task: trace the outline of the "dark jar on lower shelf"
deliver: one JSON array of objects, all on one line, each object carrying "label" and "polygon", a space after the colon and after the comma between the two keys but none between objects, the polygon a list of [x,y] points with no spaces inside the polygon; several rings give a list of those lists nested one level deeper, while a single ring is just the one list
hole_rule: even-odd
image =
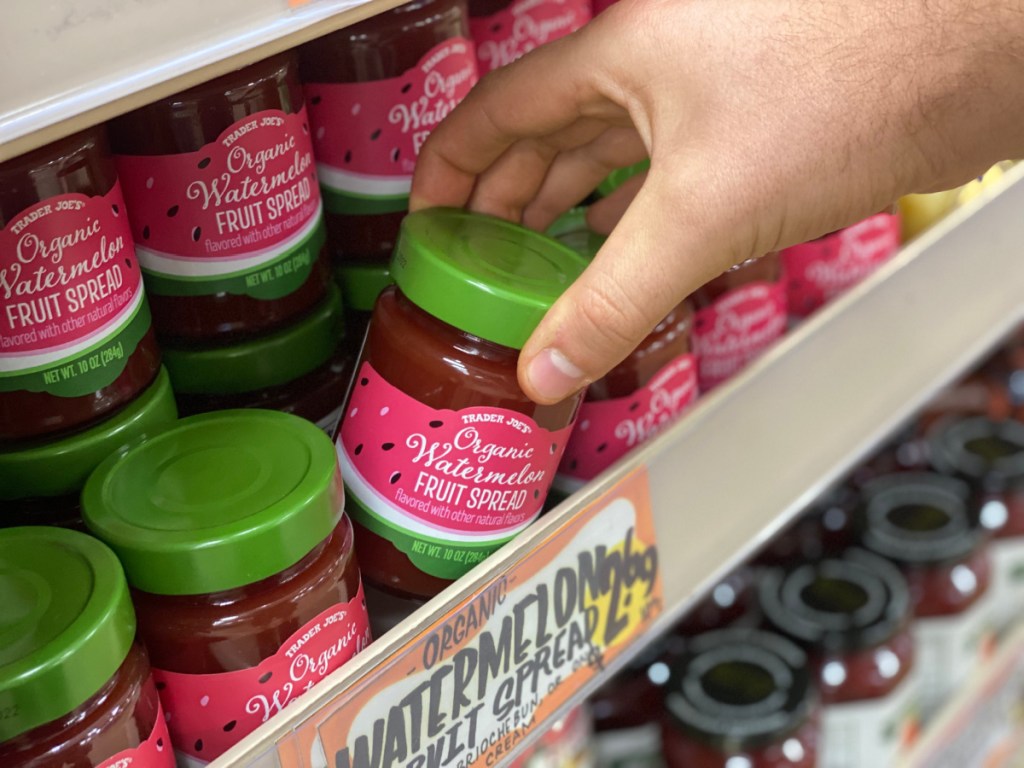
[{"label": "dark jar on lower shelf", "polygon": [[735,764],[751,768],[813,768],[817,765],[818,727],[812,673],[807,655],[789,640],[769,632],[751,629],[728,629],[701,635],[690,642],[684,654],[674,662],[665,695],[666,714],[662,730],[663,752],[667,768],[732,768]]},{"label": "dark jar on lower shelf", "polygon": [[0,711],[10,714],[0,719],[0,765],[22,768],[111,768],[129,763],[136,768],[174,768],[174,759],[165,721],[144,648],[135,641],[136,624],[123,571],[114,554],[102,543],[82,533],[52,528],[24,527],[0,531],[0,601],[4,611],[0,626]]},{"label": "dark jar on lower shelf", "polygon": [[368,621],[350,525],[342,510],[342,486],[331,441],[313,425],[292,415],[253,409],[194,416],[108,460],[91,477],[83,494],[83,514],[89,528],[116,551],[124,564],[139,620],[139,632],[149,651],[179,760],[213,760],[254,730],[280,706],[287,705],[369,644]]}]

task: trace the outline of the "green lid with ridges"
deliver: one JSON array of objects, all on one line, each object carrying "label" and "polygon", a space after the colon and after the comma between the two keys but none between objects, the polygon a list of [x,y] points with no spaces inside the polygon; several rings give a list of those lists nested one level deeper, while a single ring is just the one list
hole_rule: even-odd
[{"label": "green lid with ridges", "polygon": [[394,282],[387,265],[367,264],[345,264],[336,269],[336,278],[340,285],[345,305],[350,310],[358,312],[371,312],[378,297],[382,291]]},{"label": "green lid with ridges", "polygon": [[[155,433],[176,420],[177,412],[167,371],[161,368],[155,380],[138,398],[106,420],[82,432],[10,451],[0,451],[0,500],[59,496],[77,494],[94,468],[110,454],[142,436]],[[4,517],[0,505],[0,521]]]},{"label": "green lid with ridges", "polygon": [[544,235],[504,220],[456,209],[438,208],[415,212],[404,218],[390,271],[397,285],[409,300],[431,315],[465,332],[507,347],[520,350],[552,304],[583,271],[587,262],[570,249]]},{"label": "green lid with ridges", "polygon": [[265,336],[224,347],[202,348],[163,348],[163,357],[175,391],[184,394],[235,394],[255,391],[285,384],[307,374],[325,364],[335,352],[344,333],[341,291],[332,285],[326,299],[317,306],[313,312],[294,324]]},{"label": "green lid with ridges", "polygon": [[547,230],[547,234],[585,258],[589,261],[595,257],[607,238],[599,234],[589,227],[586,220],[587,208],[583,207],[578,207],[568,211],[557,219]]},{"label": "green lid with ridges", "polygon": [[650,159],[648,158],[633,165],[612,171],[598,187],[597,192],[600,196],[605,197],[610,195],[621,186],[624,182],[633,177],[647,171],[650,167]]},{"label": "green lid with ridges", "polygon": [[114,675],[127,656],[135,637],[135,617],[122,567],[113,552],[101,542],[80,532],[52,527],[19,527],[0,530],[0,714],[0,743],[70,713],[96,694]]},{"label": "green lid with ridges", "polygon": [[89,529],[118,553],[131,586],[146,592],[169,595],[206,594],[251,584],[277,574],[296,563],[327,537],[341,518],[343,497],[333,442],[315,425],[291,414],[255,409],[213,412],[183,419],[172,428],[135,445],[101,464],[86,483],[82,498],[82,515]]}]

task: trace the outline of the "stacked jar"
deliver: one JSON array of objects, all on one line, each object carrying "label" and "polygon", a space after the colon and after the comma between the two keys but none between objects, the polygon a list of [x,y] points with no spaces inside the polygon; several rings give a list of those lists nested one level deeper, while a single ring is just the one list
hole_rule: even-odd
[{"label": "stacked jar", "polygon": [[94,128],[71,136],[0,165],[0,271],[5,289],[0,295],[0,336],[4,341],[0,356],[0,525],[41,523],[78,524],[78,494],[87,475],[102,459],[128,441],[175,418],[175,407],[156,343],[116,171],[103,128]]},{"label": "stacked jar", "polygon": [[344,514],[342,483],[332,442],[311,423],[289,414],[255,409],[226,411],[190,417],[104,461],[90,477],[83,492],[83,515],[90,530],[118,554],[130,586],[141,638],[149,652],[174,748],[182,765],[201,765],[214,759],[344,663],[370,642],[369,625],[349,520]]},{"label": "stacked jar", "polygon": [[590,20],[593,14],[590,0],[469,0],[470,26],[482,75],[511,63],[537,47],[565,36],[580,28]]},{"label": "stacked jar", "polygon": [[146,106],[113,121],[109,126],[139,259],[153,308],[154,326],[164,348],[173,386],[191,412],[229,407],[273,407],[299,414],[334,430],[331,421],[344,397],[347,369],[341,344],[341,300],[329,290],[331,274],[325,248],[326,234],[306,109],[294,54],[281,54]]}]

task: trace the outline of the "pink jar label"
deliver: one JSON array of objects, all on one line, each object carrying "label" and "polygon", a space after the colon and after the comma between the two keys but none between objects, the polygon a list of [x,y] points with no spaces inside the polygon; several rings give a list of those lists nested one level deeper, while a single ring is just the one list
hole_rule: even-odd
[{"label": "pink jar label", "polygon": [[453,37],[437,45],[424,55],[416,66],[395,78],[357,83],[306,83],[303,90],[309,105],[318,172],[327,211],[340,214],[368,214],[404,211],[419,150],[431,132],[469,92],[478,79],[473,43],[464,37]]},{"label": "pink jar label", "polygon": [[253,668],[217,674],[186,674],[156,669],[153,673],[164,705],[170,734],[180,763],[203,764],[216,758],[369,645],[371,638],[362,585],[349,603],[340,603],[323,612],[292,634],[275,653]]},{"label": "pink jar label", "polygon": [[477,54],[481,75],[493,70],[511,63],[542,44],[561,38],[582,27],[592,18],[591,0],[515,0],[504,9],[487,17],[470,17],[470,30],[477,47]]},{"label": "pink jar label", "polygon": [[152,731],[148,738],[133,749],[124,750],[100,763],[96,768],[174,768],[175,764],[174,754],[168,732],[166,719],[162,706],[158,703],[156,718]]},{"label": "pink jar label", "polygon": [[700,390],[706,392],[730,378],[765,350],[785,332],[787,321],[785,287],[783,281],[773,283],[755,282],[741,286],[721,296],[709,306],[696,311],[694,327],[694,344],[698,362],[698,374]]},{"label": "pink jar label", "polygon": [[119,184],[115,184],[106,195],[91,197],[77,193],[54,196],[21,211],[0,233],[0,392],[25,390],[72,398],[92,393],[112,383],[122,372],[129,358],[151,324]]},{"label": "pink jar label", "polygon": [[549,432],[524,414],[496,407],[476,407],[457,410],[434,410],[394,387],[364,361],[356,377],[338,437],[337,446],[350,513],[361,525],[392,542],[422,571],[438,578],[456,579],[534,521],[540,513],[572,428]]},{"label": "pink jar label", "polygon": [[593,0],[592,7],[593,5],[593,12],[595,16],[615,4],[618,0]]},{"label": "pink jar label", "polygon": [[897,252],[900,244],[900,218],[896,215],[882,213],[820,239],[785,249],[779,253],[785,270],[790,314],[796,316],[806,316],[838,294],[860,281]]},{"label": "pink jar label", "polygon": [[119,155],[116,159],[129,210],[138,256],[146,275],[147,287],[152,294],[175,296],[207,295],[223,292],[263,299],[276,299],[292,293],[306,281],[326,239],[305,106],[295,115],[278,110],[264,110],[238,121],[198,151],[166,155]]},{"label": "pink jar label", "polygon": [[635,447],[650,439],[675,419],[696,399],[698,393],[696,357],[690,353],[673,359],[660,370],[642,387],[628,397],[600,400],[584,401],[560,466],[556,486],[561,491],[572,492],[602,472]]}]

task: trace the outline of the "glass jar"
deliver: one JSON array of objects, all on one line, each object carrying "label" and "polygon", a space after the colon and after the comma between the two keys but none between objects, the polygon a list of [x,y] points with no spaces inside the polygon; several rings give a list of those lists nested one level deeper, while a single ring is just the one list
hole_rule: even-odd
[{"label": "glass jar", "polygon": [[788,640],[775,634],[753,629],[728,629],[701,635],[690,642],[685,652],[673,664],[665,698],[666,713],[662,733],[664,758],[667,768],[733,768],[736,764],[751,768],[811,768],[816,767],[818,732],[812,675],[806,653]]},{"label": "glass jar", "polygon": [[897,213],[882,212],[853,225],[808,242],[784,249],[779,253],[786,277],[788,311],[791,316],[801,318],[808,316],[836,296],[861,281],[897,252],[900,245],[900,219]]},{"label": "glass jar", "polygon": [[555,720],[539,738],[518,757],[509,762],[510,768],[592,768],[594,763],[591,745],[592,739],[592,724],[589,709],[586,704],[573,707],[565,716]]},{"label": "glass jar", "polygon": [[857,538],[856,515],[860,500],[859,494],[852,485],[843,483],[830,489],[770,540],[757,554],[754,561],[757,565],[791,567],[806,561],[839,554],[855,543]]},{"label": "glass jar", "polygon": [[391,272],[396,284],[378,297],[342,420],[338,449],[365,577],[380,587],[411,597],[431,597],[526,527],[539,515],[569,435],[583,392],[554,405],[537,405],[520,389],[516,375],[519,350],[555,300],[584,269],[584,259],[547,237],[502,220],[446,208],[411,213],[404,221]]},{"label": "glass jar", "polygon": [[342,510],[342,486],[331,441],[312,424],[294,416],[271,411],[239,410],[190,417],[104,462],[89,479],[83,493],[83,515],[89,528],[116,551],[125,568],[139,622],[139,633],[149,651],[179,762],[211,761],[369,644],[368,622],[349,523]]},{"label": "glass jar", "polygon": [[907,472],[871,480],[863,489],[862,546],[896,563],[908,582],[915,621],[913,625],[922,714],[925,721],[936,712],[948,695],[964,682],[991,651],[993,614],[989,588],[991,570],[985,531],[969,513],[969,488],[961,481],[935,474]]},{"label": "glass jar", "polygon": [[763,257],[746,261],[731,268],[696,291],[691,298],[696,310],[694,326],[694,344],[697,357],[700,392],[707,392],[736,374],[783,335],[787,326],[785,286],[777,253],[770,253]]},{"label": "glass jar", "polygon": [[746,616],[753,605],[754,572],[749,566],[742,565],[735,568],[712,588],[709,594],[693,606],[674,626],[673,633],[682,637],[692,637],[712,630],[725,628]]},{"label": "glass jar", "polygon": [[332,286],[326,299],[308,315],[292,325],[264,336],[231,345],[196,348],[165,348],[165,361],[183,415],[238,408],[261,408],[292,413],[313,422],[333,438],[351,377],[353,359],[344,340],[344,325],[340,292]]},{"label": "glass jar", "polygon": [[0,275],[4,289],[0,294],[0,336],[5,340],[0,355],[0,443],[29,440],[87,427],[129,403],[151,384],[160,368],[160,360],[115,168],[103,129],[94,127],[0,164]]},{"label": "glass jar", "polygon": [[995,537],[989,547],[993,570],[992,590],[997,622],[1000,628],[1006,629],[1020,618],[1024,609],[1024,425],[1014,420],[996,421],[981,416],[947,423],[934,431],[929,444],[932,464],[936,470],[963,480],[971,486],[979,520]]},{"label": "glass jar", "polygon": [[592,5],[594,16],[602,12],[617,2],[617,0],[593,0]]},{"label": "glass jar", "polygon": [[[587,388],[577,421],[554,482],[554,489],[563,497],[573,493],[631,451],[674,422],[697,397],[697,368],[690,337],[694,312],[688,301],[683,301],[668,314],[624,360]],[[593,232],[586,224],[586,209],[577,208],[564,215],[548,230],[548,234],[590,261],[596,255],[605,238]]]},{"label": "glass jar", "polygon": [[916,733],[917,686],[912,673],[914,665],[914,642],[911,633],[911,607],[907,583],[897,568],[887,560],[858,549],[849,549],[840,557],[800,565],[787,572],[774,568],[759,578],[759,604],[769,626],[806,648],[812,661],[822,705],[820,768],[874,768],[892,765]]},{"label": "glass jar", "polygon": [[393,251],[402,218],[407,210],[412,177],[418,153],[431,131],[468,93],[477,80],[477,67],[469,32],[465,0],[414,0],[306,44],[301,51],[302,78],[308,103],[332,253],[339,264],[361,261],[385,265]]},{"label": "glass jar", "polygon": [[130,442],[163,429],[178,417],[167,371],[161,370],[156,379],[138,398],[112,416],[85,430],[53,440],[37,441],[7,450],[0,450],[0,527],[15,525],[62,525],[81,527],[79,497],[88,476],[104,459]]},{"label": "glass jar", "polygon": [[340,266],[336,271],[336,279],[342,290],[343,302],[346,312],[346,336],[351,350],[358,356],[377,299],[384,289],[393,284],[388,267],[383,265],[353,263]]},{"label": "glass jar", "polygon": [[123,570],[114,553],[96,539],[75,531],[40,527],[20,527],[0,531],[0,676],[0,765],[22,768],[118,768],[129,763],[137,768],[173,768],[174,761],[165,720],[144,649],[135,641],[136,623]]},{"label": "glass jar", "polygon": [[585,25],[593,16],[590,0],[469,0],[470,30],[477,49],[477,57],[481,75],[511,63],[541,45],[562,38]]},{"label": "glass jar", "polygon": [[331,277],[328,260],[323,254],[326,237],[308,122],[294,54],[281,54],[138,109],[110,122],[111,137],[158,334],[166,343],[220,342],[261,333],[291,322],[321,301]]}]

